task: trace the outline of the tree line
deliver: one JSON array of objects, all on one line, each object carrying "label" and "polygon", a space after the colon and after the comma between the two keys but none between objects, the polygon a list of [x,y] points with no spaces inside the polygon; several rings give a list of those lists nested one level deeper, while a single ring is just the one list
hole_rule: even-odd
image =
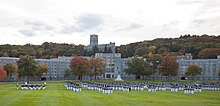
[{"label": "tree line", "polygon": [[[218,56],[220,52],[220,36],[207,35],[205,34],[200,36],[198,35],[192,35],[188,34],[186,35],[182,35],[178,38],[158,38],[153,40],[137,42],[136,43],[132,43],[125,45],[121,45],[116,47],[116,51],[117,53],[121,53],[123,58],[126,57],[130,57],[138,55],[143,57],[147,57],[148,55],[155,54],[167,54],[167,53],[175,55],[181,55],[185,53],[192,53],[193,57],[196,58],[216,58],[217,54]],[[0,45],[0,57],[18,57],[21,55],[27,55],[32,56],[35,58],[43,58],[47,59],[52,58],[56,58],[59,56],[73,56],[77,55],[82,56],[89,56],[93,55],[98,52],[100,52],[97,47],[93,47],[92,51],[87,51],[84,49],[85,45],[80,45],[61,43],[44,42],[43,44],[39,45],[26,44],[24,45],[11,45],[7,44],[3,45]],[[111,51],[112,50],[106,47],[104,53],[110,53]]]},{"label": "tree line", "polygon": [[[45,75],[48,71],[48,66],[45,64],[37,64],[35,60],[32,56],[27,55],[23,56],[23,54],[17,62],[17,64],[8,63],[2,67],[1,65],[0,68],[0,80],[5,80],[6,76],[8,77],[11,82],[12,80],[12,76],[15,76],[19,78],[23,77],[25,81],[29,82],[30,77],[38,77],[40,81],[40,79],[43,73],[45,73]],[[104,71],[106,66],[102,59],[100,58],[95,58],[87,59],[81,56],[75,56],[71,61],[69,67],[66,71],[65,69],[65,77],[69,78],[69,76],[78,76],[81,81],[83,76],[90,76],[90,79],[94,76],[95,81],[97,76],[104,74]]]},{"label": "tree line", "polygon": [[[175,56],[168,55],[164,56],[158,55],[154,55],[150,58],[144,58],[139,56],[135,56],[130,60],[126,62],[127,67],[122,71],[126,72],[128,74],[136,75],[137,80],[138,79],[144,79],[144,76],[149,76],[153,74],[154,73],[159,73],[159,74],[168,78],[172,77],[177,76],[178,72],[179,65],[178,64]],[[43,64],[38,64],[37,66],[36,62],[32,56],[25,55],[27,56],[20,56],[20,58],[17,62],[17,66],[11,63],[9,63],[4,66],[0,66],[0,80],[4,80],[7,75],[10,80],[12,76],[12,75],[20,77],[25,77],[27,82],[28,80],[29,82],[29,77],[37,76],[39,78],[41,77],[43,73],[47,73],[48,69],[47,65]],[[93,76],[96,81],[96,76],[99,76],[104,74],[106,65],[103,60],[103,59],[99,58],[95,58],[87,59],[81,56],[75,56],[71,61],[68,69],[65,70],[65,72],[64,77],[68,78],[68,81],[70,76],[78,76],[78,79],[81,80],[83,76],[90,76],[90,80],[91,80]],[[194,64],[190,64],[185,72],[185,76],[191,77],[193,80],[196,75],[201,75],[202,69],[198,66]],[[220,77],[220,70],[219,68],[218,74]]]},{"label": "tree line", "polygon": [[117,52],[122,54],[122,57],[131,57],[137,55],[144,57],[147,57],[149,53],[153,53],[165,55],[170,54],[177,56],[178,55],[182,55],[186,53],[192,53],[193,58],[197,58],[204,59],[210,58],[212,59],[217,57],[217,55],[220,55],[220,35],[218,36],[210,36],[205,34],[200,36],[198,35],[192,35],[188,34],[186,35],[182,35],[178,38],[159,38],[152,40],[139,42],[127,44],[128,45],[121,45],[116,48]]},{"label": "tree line", "polygon": [[[128,74],[136,75],[136,79],[143,79],[146,77],[144,76],[149,76],[156,73],[159,75],[164,76],[168,79],[174,77],[178,75],[179,64],[177,63],[176,58],[175,56],[167,55],[165,56],[154,56],[151,58],[145,58],[137,56],[134,57],[125,64],[128,66],[124,69],[124,73],[125,72]],[[185,74],[185,76],[190,78],[193,80],[197,75],[201,75],[202,71],[202,70],[198,65],[194,64],[190,64],[187,68]],[[218,71],[218,76],[220,76],[220,68]]]},{"label": "tree line", "polygon": [[18,59],[17,64],[8,63],[5,65],[4,66],[0,66],[0,72],[5,72],[4,76],[5,77],[0,80],[5,80],[5,78],[8,78],[8,81],[13,81],[12,78],[13,75],[18,81],[21,77],[23,77],[25,81],[29,82],[30,77],[37,77],[39,81],[40,79],[41,81],[41,77],[43,73],[47,73],[48,71],[48,66],[44,64],[38,64],[37,66],[37,64],[33,57],[32,56],[24,55],[26,56],[21,55],[19,61]]},{"label": "tree line", "polygon": [[176,60],[175,56],[165,55],[167,56],[155,56],[151,58],[145,58],[137,56],[133,57],[131,60],[126,63],[127,67],[124,70],[126,73],[136,75],[136,79],[144,79],[144,76],[149,76],[153,74],[153,73],[157,73],[168,78],[173,76],[177,76],[178,72],[179,65]]}]

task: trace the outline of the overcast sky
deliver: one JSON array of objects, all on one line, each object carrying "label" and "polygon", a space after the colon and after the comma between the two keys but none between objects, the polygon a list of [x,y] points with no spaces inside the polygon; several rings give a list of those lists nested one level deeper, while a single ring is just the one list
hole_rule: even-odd
[{"label": "overcast sky", "polygon": [[45,42],[68,43],[89,45],[89,34],[95,34],[99,35],[99,43],[102,44],[114,42],[118,45],[146,40],[150,40],[163,37],[163,38],[178,37],[184,34],[205,34],[220,35],[220,0],[0,0],[0,44],[24,44],[28,43],[35,44],[41,44]]}]

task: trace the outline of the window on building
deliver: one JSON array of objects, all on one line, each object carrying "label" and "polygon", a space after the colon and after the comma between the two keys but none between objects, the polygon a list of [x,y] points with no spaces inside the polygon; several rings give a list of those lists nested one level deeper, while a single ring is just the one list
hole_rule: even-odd
[{"label": "window on building", "polygon": [[111,76],[112,75],[108,74],[107,73],[106,78],[111,78]]}]

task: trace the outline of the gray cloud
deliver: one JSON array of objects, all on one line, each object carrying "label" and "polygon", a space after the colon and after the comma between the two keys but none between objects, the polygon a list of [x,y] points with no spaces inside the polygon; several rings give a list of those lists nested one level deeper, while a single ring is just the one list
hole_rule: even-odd
[{"label": "gray cloud", "polygon": [[82,32],[87,30],[96,29],[104,22],[104,18],[102,16],[94,14],[84,14],[76,18],[76,22],[75,24],[63,26],[63,29],[60,31],[63,33],[71,33],[78,32]]},{"label": "gray cloud", "polygon": [[165,31],[170,31],[176,29],[177,27],[180,22],[178,21],[173,21],[167,24],[162,25],[162,30]]},{"label": "gray cloud", "polygon": [[199,6],[195,13],[191,15],[194,17],[208,16],[213,14],[218,15],[220,10],[220,1],[218,0],[178,0],[177,3],[178,4],[183,5],[189,8],[192,8],[189,6],[193,6],[193,8],[195,4],[195,6]]},{"label": "gray cloud", "polygon": [[42,21],[30,21],[28,20],[24,22],[26,24],[24,25],[29,25],[40,26],[44,26],[46,24]]},{"label": "gray cloud", "polygon": [[206,20],[202,19],[196,19],[192,21],[191,24],[196,27],[200,27],[202,24],[206,23]]},{"label": "gray cloud", "polygon": [[205,1],[203,0],[178,0],[177,3],[178,4],[185,5],[196,4],[203,3]]},{"label": "gray cloud", "polygon": [[56,29],[54,27],[42,21],[25,21],[25,25],[29,26],[34,30],[51,30]]},{"label": "gray cloud", "polygon": [[61,31],[61,33],[65,33],[68,34],[76,32],[83,32],[85,29],[80,28],[75,26],[76,25],[71,25],[67,26],[64,26]]},{"label": "gray cloud", "polygon": [[[215,16],[217,17],[212,17],[201,19],[196,19],[191,22],[191,25],[195,27],[210,27],[208,28],[215,27],[219,27],[220,19],[219,21],[220,17],[220,16]],[[220,29],[219,30],[220,32]]]},{"label": "gray cloud", "polygon": [[123,28],[116,30],[118,31],[120,31],[129,30],[127,31],[137,29],[144,27],[144,25],[136,23],[132,23],[127,26]]},{"label": "gray cloud", "polygon": [[131,23],[128,27],[125,28],[130,29],[136,29],[144,27],[143,26],[143,25],[135,23]]},{"label": "gray cloud", "polygon": [[93,14],[83,14],[85,15],[81,15],[78,19],[78,24],[80,28],[82,28],[89,29],[94,28],[102,24],[103,22],[103,18],[101,16]]},{"label": "gray cloud", "polygon": [[53,33],[53,30],[56,28],[48,24],[43,21],[31,21],[27,20],[25,21],[24,22],[25,27],[28,27],[26,28],[25,28],[18,30],[19,33],[25,36],[32,37],[30,36],[35,36],[37,32],[38,34],[45,33],[50,34],[52,30]]},{"label": "gray cloud", "polygon": [[220,19],[219,21],[220,17],[220,16],[215,16],[217,17],[211,17],[200,19],[195,19],[191,21],[188,27],[189,27],[189,32],[201,33],[205,33],[209,32],[211,34],[219,34],[220,30],[220,25],[219,27]]},{"label": "gray cloud", "polygon": [[22,29],[17,32],[21,33],[22,35],[29,36],[27,37],[35,36],[35,32],[33,30],[29,29]]}]

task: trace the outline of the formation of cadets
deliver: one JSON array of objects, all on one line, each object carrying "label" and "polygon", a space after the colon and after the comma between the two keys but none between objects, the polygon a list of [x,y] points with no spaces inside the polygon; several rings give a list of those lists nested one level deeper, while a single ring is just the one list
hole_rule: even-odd
[{"label": "formation of cadets", "polygon": [[77,92],[81,92],[81,86],[78,86],[80,85],[72,82],[67,82],[64,84],[67,90],[71,90]]},{"label": "formation of cadets", "polygon": [[196,92],[202,92],[202,90],[220,90],[220,82],[201,82],[197,83],[193,82],[178,82],[174,83],[170,82],[158,83],[138,82],[107,82],[109,83],[103,82],[93,82],[95,83],[87,82],[82,82],[79,84],[74,83],[70,82],[68,82],[64,84],[66,85],[67,90],[72,90],[76,92],[80,92],[81,90],[81,86],[86,88],[89,90],[95,90],[100,92],[104,94],[112,94],[114,90],[118,90],[126,92],[130,92],[133,90],[142,91],[147,88],[148,92],[155,92],[159,90],[160,91],[171,90],[169,91],[173,92],[183,91],[184,94],[193,94]]},{"label": "formation of cadets", "polygon": [[81,85],[89,90],[95,90],[100,92],[104,94],[112,94],[114,89],[108,84],[96,82],[94,84],[82,83],[81,84]]},{"label": "formation of cadets", "polygon": [[[37,84],[39,83],[33,84],[27,84],[27,82],[24,83],[26,84],[21,84],[20,87],[21,90],[42,90],[40,89],[45,90],[46,88],[46,82],[43,83],[45,84]],[[19,89],[19,85],[17,82],[16,87],[17,91]]]}]

